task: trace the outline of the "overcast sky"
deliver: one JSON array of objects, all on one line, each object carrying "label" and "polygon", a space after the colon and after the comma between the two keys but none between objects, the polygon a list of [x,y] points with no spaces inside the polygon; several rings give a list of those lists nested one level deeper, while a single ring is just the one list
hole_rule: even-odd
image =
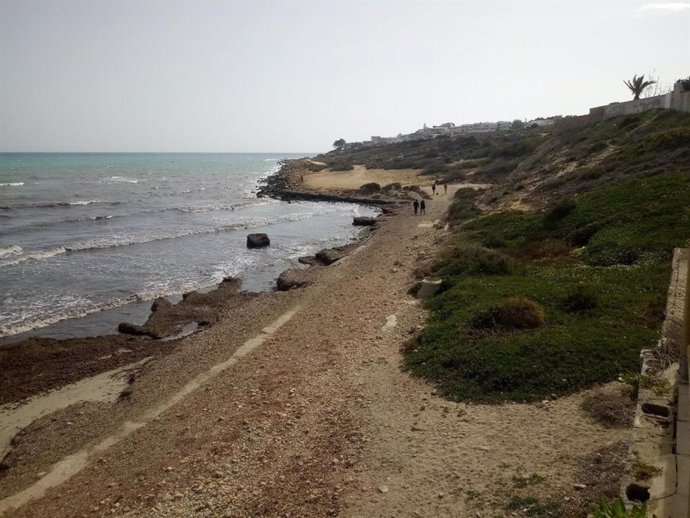
[{"label": "overcast sky", "polygon": [[352,141],[409,132],[427,124],[523,119],[558,114],[584,114],[590,107],[631,98],[622,80],[637,74],[652,73],[666,86],[690,74],[690,2],[615,0],[406,1],[398,0],[339,1],[105,0],[0,0],[0,151],[145,151],[310,152],[326,150],[337,137]]}]

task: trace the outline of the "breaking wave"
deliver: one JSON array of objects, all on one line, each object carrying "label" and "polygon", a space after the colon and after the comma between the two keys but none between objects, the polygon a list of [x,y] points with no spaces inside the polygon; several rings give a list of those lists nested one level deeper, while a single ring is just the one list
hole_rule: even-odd
[{"label": "breaking wave", "polygon": [[64,254],[90,251],[129,246],[176,239],[196,235],[202,235],[254,228],[290,221],[299,221],[323,214],[325,212],[313,211],[303,211],[272,218],[259,218],[227,224],[210,228],[184,230],[170,234],[153,236],[145,235],[130,237],[113,236],[109,238],[79,242],[47,250],[31,251],[22,250],[12,254],[0,257],[0,267],[14,266],[29,261],[40,261]]}]

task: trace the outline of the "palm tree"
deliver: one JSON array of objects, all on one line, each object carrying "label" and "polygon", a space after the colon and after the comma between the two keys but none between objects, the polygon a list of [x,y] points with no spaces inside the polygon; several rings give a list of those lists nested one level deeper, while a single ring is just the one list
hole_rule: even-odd
[{"label": "palm tree", "polygon": [[656,83],[655,79],[646,81],[644,79],[644,75],[641,75],[639,78],[635,75],[632,80],[624,81],[624,83],[631,91],[634,96],[634,100],[638,100],[643,91],[650,86]]}]

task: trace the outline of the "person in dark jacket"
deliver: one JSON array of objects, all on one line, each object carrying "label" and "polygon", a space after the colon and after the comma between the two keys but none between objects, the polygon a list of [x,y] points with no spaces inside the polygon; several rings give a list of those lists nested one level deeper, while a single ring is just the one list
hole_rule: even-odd
[{"label": "person in dark jacket", "polygon": [[413,203],[413,210],[415,215],[417,215],[418,210],[419,206],[419,204],[418,200],[415,199]]},{"label": "person in dark jacket", "polygon": [[425,214],[425,211],[426,205],[424,200],[421,200],[420,205],[420,214]]}]

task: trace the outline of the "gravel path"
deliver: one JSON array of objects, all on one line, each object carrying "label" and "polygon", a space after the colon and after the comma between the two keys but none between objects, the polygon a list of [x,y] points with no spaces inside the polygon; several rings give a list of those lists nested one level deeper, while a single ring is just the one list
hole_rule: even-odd
[{"label": "gravel path", "polygon": [[537,405],[475,406],[448,402],[436,396],[433,388],[401,371],[399,346],[424,323],[425,311],[407,292],[418,257],[431,254],[447,234],[430,223],[443,215],[454,189],[446,196],[436,196],[428,202],[426,217],[405,213],[385,219],[380,228],[344,259],[328,267],[316,267],[311,274],[316,282],[303,289],[257,296],[207,330],[184,339],[173,352],[145,365],[130,386],[131,394],[115,403],[86,403],[65,409],[34,424],[15,441],[15,464],[1,475],[1,497],[9,497],[43,479],[58,461],[87,452],[83,468],[41,497],[5,514],[12,517],[144,516],[150,517],[341,516],[494,516],[504,509],[515,474],[544,476],[537,492],[566,495],[572,492],[578,458],[607,444],[627,438],[627,431],[609,431],[585,419],[579,408],[582,395]]}]

